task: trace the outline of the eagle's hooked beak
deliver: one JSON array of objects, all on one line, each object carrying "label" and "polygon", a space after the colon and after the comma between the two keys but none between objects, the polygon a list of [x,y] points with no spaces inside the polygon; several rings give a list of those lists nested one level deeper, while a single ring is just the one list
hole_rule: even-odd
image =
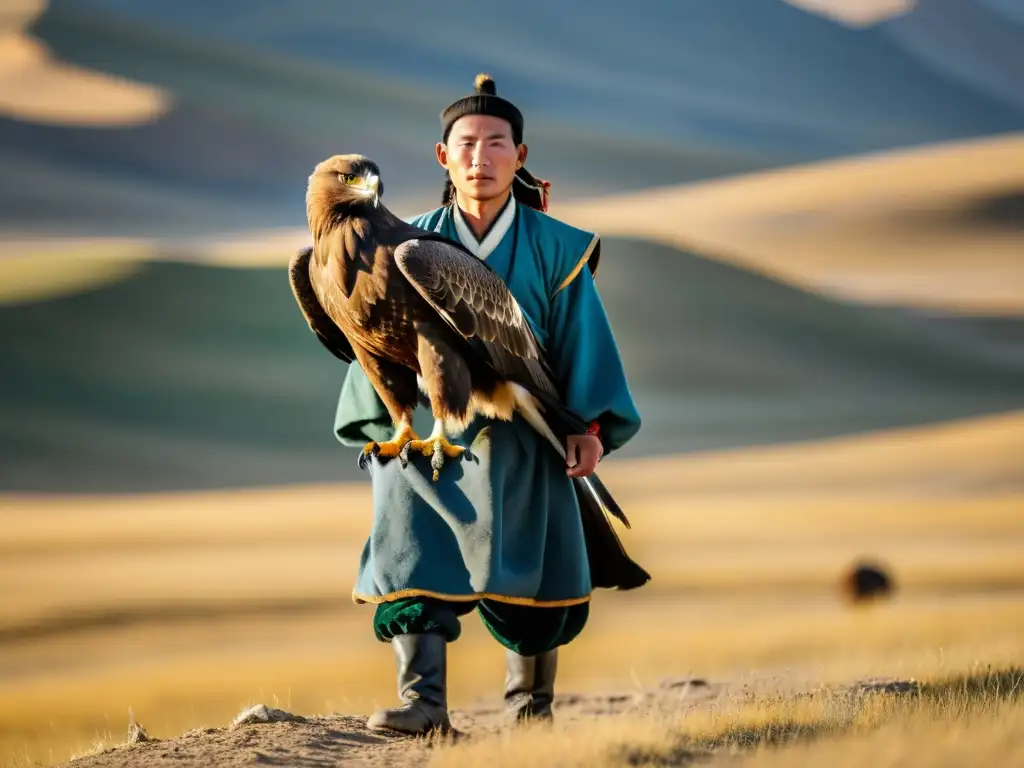
[{"label": "eagle's hooked beak", "polygon": [[366,195],[373,195],[374,206],[376,207],[379,202],[379,177],[375,174],[370,174],[365,178],[366,190]]}]

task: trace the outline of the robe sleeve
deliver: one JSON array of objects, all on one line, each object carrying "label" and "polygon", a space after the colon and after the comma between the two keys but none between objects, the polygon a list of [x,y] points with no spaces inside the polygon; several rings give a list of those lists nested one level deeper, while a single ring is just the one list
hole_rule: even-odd
[{"label": "robe sleeve", "polygon": [[606,454],[619,449],[637,434],[641,425],[641,418],[627,383],[624,366],[606,313],[590,269],[582,268],[567,286],[554,295],[549,320],[547,348],[553,370],[560,381],[568,407],[587,422],[597,421]]},{"label": "robe sleeve", "polygon": [[341,390],[336,410],[334,425],[335,437],[344,445],[350,447],[361,447],[371,441],[381,442],[390,438],[393,431],[391,418],[386,408],[362,369],[356,361],[349,365]]}]

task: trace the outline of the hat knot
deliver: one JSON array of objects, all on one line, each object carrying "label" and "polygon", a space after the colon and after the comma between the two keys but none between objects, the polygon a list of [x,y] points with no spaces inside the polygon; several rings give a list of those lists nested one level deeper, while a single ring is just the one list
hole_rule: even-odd
[{"label": "hat knot", "polygon": [[489,74],[481,73],[475,77],[475,89],[476,93],[482,93],[492,95],[496,95],[496,86],[494,81]]}]

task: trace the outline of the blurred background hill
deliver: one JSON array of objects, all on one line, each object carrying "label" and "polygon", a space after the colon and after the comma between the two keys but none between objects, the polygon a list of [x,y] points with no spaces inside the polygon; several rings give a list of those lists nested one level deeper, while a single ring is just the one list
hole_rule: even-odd
[{"label": "blurred background hill", "polygon": [[[5,12],[0,113],[0,176],[2,378],[0,382],[0,488],[43,490],[132,490],[346,479],[357,476],[350,456],[333,443],[330,418],[344,370],[315,345],[294,308],[282,269],[289,254],[305,242],[303,188],[312,165],[334,152],[362,151],[382,164],[390,206],[405,216],[437,205],[440,174],[432,157],[439,111],[485,69],[525,111],[533,172],[554,181],[555,207],[634,193],[646,215],[678,234],[674,243],[636,226],[613,204],[586,225],[608,234],[601,283],[648,426],[623,456],[739,446],[925,422],[1015,408],[1024,398],[1022,331],[1015,311],[984,320],[984,307],[911,309],[899,301],[863,302],[739,263],[747,244],[686,247],[709,217],[645,200],[646,189],[684,187],[830,161],[1010,135],[1024,126],[1024,19],[1014,2],[928,3],[638,2],[625,14],[620,3],[527,1],[504,11],[465,0],[428,13],[418,3],[251,2],[247,4],[119,0],[18,0]],[[997,272],[1002,288],[1024,279],[1003,252],[1021,245],[1024,210],[1020,143],[980,161],[989,174],[972,179],[970,216],[936,216],[916,229],[967,237],[951,260]],[[879,216],[910,218],[921,195],[956,195],[961,178],[937,165],[936,179],[899,191],[916,174],[893,173],[831,205],[830,214],[880,207]],[[857,247],[869,227],[818,242],[804,261],[826,263],[833,248],[889,271],[897,261],[922,278],[950,267],[899,235]],[[791,234],[771,253],[784,263],[820,226],[805,203],[787,205],[782,183],[764,187],[760,199],[780,198],[759,216]],[[813,193],[822,199],[848,183],[840,172],[819,174]],[[1000,240],[993,260],[973,245]],[[718,213],[733,210],[739,197],[714,202]]]},{"label": "blurred background hill", "polygon": [[488,4],[457,0],[432,14],[409,0],[373,4],[302,0],[287,7],[265,0],[245,4],[122,0],[55,0],[26,30],[63,61],[160,90],[167,102],[144,123],[101,129],[63,124],[45,127],[8,119],[2,123],[5,173],[0,199],[5,224],[47,232],[165,235],[303,224],[302,194],[308,169],[331,152],[356,149],[383,162],[395,201],[419,208],[435,203],[439,176],[431,151],[442,106],[469,90],[475,71],[486,67],[528,115],[533,166],[556,182],[561,196],[616,192],[820,159],[1019,129],[1024,109],[1020,92],[1019,14],[1010,4],[932,0],[869,27],[850,27],[778,0],[662,3],[642,0],[625,12],[613,2],[522,3],[500,15]]}]

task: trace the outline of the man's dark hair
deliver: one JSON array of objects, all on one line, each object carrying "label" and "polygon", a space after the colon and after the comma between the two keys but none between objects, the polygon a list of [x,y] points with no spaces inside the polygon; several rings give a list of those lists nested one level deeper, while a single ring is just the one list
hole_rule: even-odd
[{"label": "man's dark hair", "polygon": [[469,115],[485,115],[497,117],[505,120],[511,125],[513,142],[517,147],[523,142],[523,117],[519,109],[509,101],[496,95],[496,86],[493,79],[485,73],[480,73],[475,80],[475,90],[472,94],[462,97],[446,107],[441,114],[442,134],[442,142],[446,143],[453,124],[462,117]]}]

